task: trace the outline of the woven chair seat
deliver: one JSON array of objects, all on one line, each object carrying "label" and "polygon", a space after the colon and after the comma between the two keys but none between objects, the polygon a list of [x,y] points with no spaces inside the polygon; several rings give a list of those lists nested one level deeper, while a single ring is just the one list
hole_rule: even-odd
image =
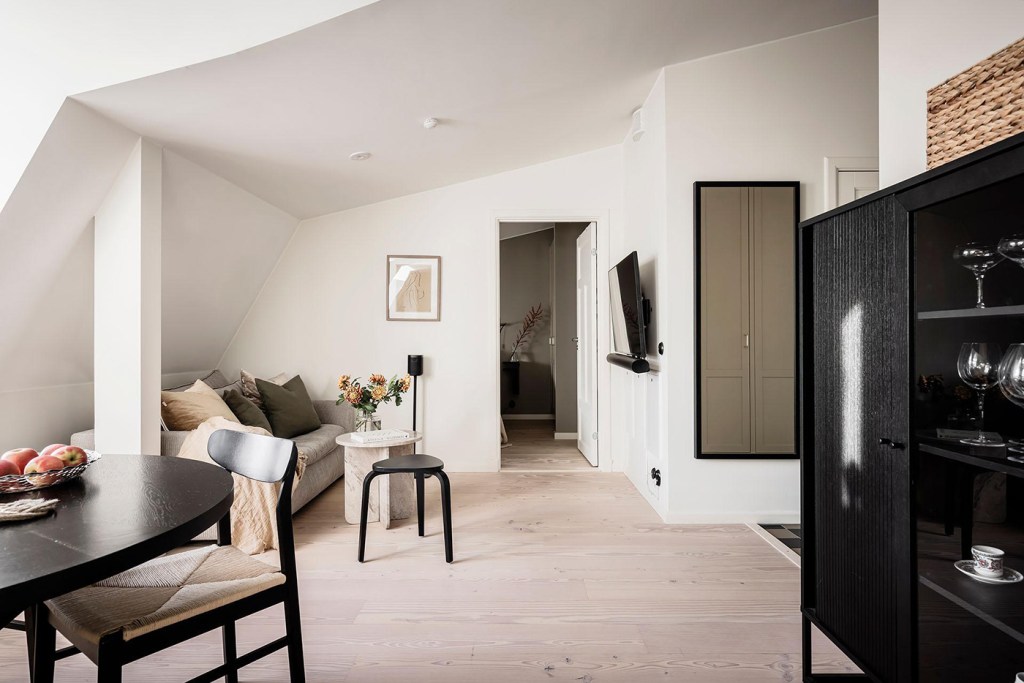
[{"label": "woven chair seat", "polygon": [[47,602],[51,623],[85,654],[95,661],[100,638],[120,631],[125,641],[141,636],[285,583],[285,576],[274,567],[251,557],[231,546],[210,546],[199,549],[161,557],[95,584]]}]

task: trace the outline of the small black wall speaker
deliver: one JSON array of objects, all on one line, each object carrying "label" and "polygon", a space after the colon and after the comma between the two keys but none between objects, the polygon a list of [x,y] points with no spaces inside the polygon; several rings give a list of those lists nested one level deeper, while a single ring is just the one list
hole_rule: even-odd
[{"label": "small black wall speaker", "polygon": [[409,355],[407,369],[408,374],[415,377],[423,375],[423,355]]}]

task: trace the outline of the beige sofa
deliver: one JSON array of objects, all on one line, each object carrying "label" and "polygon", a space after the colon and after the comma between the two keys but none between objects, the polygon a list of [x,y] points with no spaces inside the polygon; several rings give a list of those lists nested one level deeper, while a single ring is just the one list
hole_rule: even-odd
[{"label": "beige sofa", "polygon": [[[301,454],[306,457],[306,467],[302,478],[297,481],[292,496],[292,511],[296,512],[344,475],[344,448],[336,444],[336,439],[339,435],[354,431],[355,412],[348,404],[336,405],[333,400],[313,400],[314,405],[322,427],[307,434],[296,437],[294,441]],[[161,455],[177,456],[189,432],[161,431]],[[228,383],[220,371],[214,371],[203,380],[220,393],[237,387],[237,383]],[[94,429],[73,434],[70,444],[89,449],[95,449]]]}]

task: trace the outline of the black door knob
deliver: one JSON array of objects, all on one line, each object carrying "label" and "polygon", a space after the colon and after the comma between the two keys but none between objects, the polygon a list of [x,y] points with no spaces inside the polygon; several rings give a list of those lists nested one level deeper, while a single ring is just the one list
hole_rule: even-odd
[{"label": "black door knob", "polygon": [[887,445],[892,446],[893,442],[891,439],[887,438],[879,438],[878,442],[880,446],[881,445]]},{"label": "black door knob", "polygon": [[879,445],[886,445],[893,449],[901,450],[905,449],[905,444],[901,442],[897,442],[892,440],[888,438],[883,437],[878,440]]}]

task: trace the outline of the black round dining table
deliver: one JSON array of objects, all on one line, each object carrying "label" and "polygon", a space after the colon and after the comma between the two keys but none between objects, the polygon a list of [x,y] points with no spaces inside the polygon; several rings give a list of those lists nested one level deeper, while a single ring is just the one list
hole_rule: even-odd
[{"label": "black round dining table", "polygon": [[0,628],[10,623],[20,612],[39,603],[86,586],[143,563],[184,544],[212,526],[229,511],[233,498],[233,481],[230,473],[215,464],[167,456],[105,455],[76,480],[37,491],[0,496],[0,502],[29,498],[58,500],[56,510],[45,517],[18,522],[0,524]]}]

